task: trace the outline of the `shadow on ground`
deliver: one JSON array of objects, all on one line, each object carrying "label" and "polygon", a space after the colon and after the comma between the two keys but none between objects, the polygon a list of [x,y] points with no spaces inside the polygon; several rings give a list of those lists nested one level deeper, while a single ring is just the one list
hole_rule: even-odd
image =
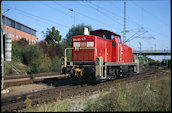
[{"label": "shadow on ground", "polygon": [[70,78],[60,78],[54,77],[56,78],[46,78],[41,81],[37,81],[33,83],[38,84],[46,84],[46,85],[55,87],[64,86],[72,84],[72,80],[71,82]]},{"label": "shadow on ground", "polygon": [[67,78],[60,78],[54,77],[56,78],[46,78],[40,81],[35,81],[34,84],[47,84],[45,85],[50,86],[57,87],[70,85],[71,86],[82,85],[80,86],[87,85],[95,85],[98,83],[92,83],[94,82],[89,83],[91,82],[87,83],[81,83],[74,81],[70,78],[66,77]]}]

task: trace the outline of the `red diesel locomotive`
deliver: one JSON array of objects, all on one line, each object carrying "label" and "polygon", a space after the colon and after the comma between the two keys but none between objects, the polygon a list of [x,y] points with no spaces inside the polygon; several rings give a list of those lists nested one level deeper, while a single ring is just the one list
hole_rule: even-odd
[{"label": "red diesel locomotive", "polygon": [[[91,31],[89,35],[82,35],[74,36],[72,40],[72,48],[66,48],[65,51],[65,57],[62,58],[62,73],[65,74],[69,74],[69,76],[75,80],[80,79],[78,80],[87,81],[93,80],[95,81],[112,80],[117,78],[118,77],[126,77],[131,75],[135,72],[138,72],[138,67],[137,63],[133,62],[132,55],[132,48],[122,43],[120,35],[117,34],[107,30],[93,30],[95,31]],[[68,50],[72,50],[72,58],[70,62],[68,61],[67,60],[66,52],[68,52]]]}]

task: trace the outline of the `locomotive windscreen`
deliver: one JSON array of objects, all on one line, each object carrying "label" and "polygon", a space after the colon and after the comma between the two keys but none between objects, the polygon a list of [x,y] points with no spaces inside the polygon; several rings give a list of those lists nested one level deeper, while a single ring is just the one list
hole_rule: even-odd
[{"label": "locomotive windscreen", "polygon": [[112,35],[112,34],[108,32],[104,32],[106,33],[103,33],[103,37],[101,34],[97,33],[90,33],[90,35],[92,35],[102,37],[105,39],[110,39],[111,41]]},{"label": "locomotive windscreen", "polygon": [[112,34],[108,32],[106,32],[103,34],[103,38],[106,39],[110,39],[111,41],[111,36]]},{"label": "locomotive windscreen", "polygon": [[101,36],[97,33],[92,33],[89,35],[99,36]]}]

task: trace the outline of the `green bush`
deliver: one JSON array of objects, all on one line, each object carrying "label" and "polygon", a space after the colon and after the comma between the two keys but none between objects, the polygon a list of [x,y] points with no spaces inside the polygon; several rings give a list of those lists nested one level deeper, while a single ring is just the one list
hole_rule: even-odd
[{"label": "green bush", "polygon": [[38,47],[40,46],[34,45],[29,45],[31,46],[27,46],[24,50],[25,50],[23,53],[23,59],[22,63],[29,66],[30,68],[31,66],[31,69],[29,73],[39,73],[40,72],[40,68],[39,67],[41,63],[41,61],[42,49]]},{"label": "green bush", "polygon": [[52,72],[59,72],[60,74],[61,68],[61,61],[59,57],[57,55],[52,61],[50,69]]},{"label": "green bush", "polygon": [[31,65],[36,63],[37,64],[41,63],[41,56],[42,52],[40,48],[36,45],[30,45],[32,46],[28,46],[24,49],[23,56],[23,63],[27,65]]},{"label": "green bush", "polygon": [[21,40],[12,42],[12,59],[19,62],[23,60],[23,53],[25,50],[24,51],[25,47],[29,46],[28,45],[28,41],[27,43],[26,39],[19,39]]},{"label": "green bush", "polygon": [[22,61],[23,52],[23,48],[21,48],[19,44],[16,42],[12,42],[12,60],[14,60],[20,62]]},{"label": "green bush", "polygon": [[[29,74],[39,73],[56,72],[60,72],[61,68],[61,62],[59,57],[61,57],[61,49],[59,45],[53,46],[49,46],[45,43],[47,42],[41,42],[36,45],[28,45],[27,42],[28,41],[22,40],[21,41],[13,42],[13,46],[12,55],[13,61],[18,62],[20,62],[29,67],[28,71],[26,72]],[[8,73],[12,73],[9,69],[8,72]]]},{"label": "green bush", "polygon": [[47,72],[51,72],[50,68],[51,64],[51,60],[48,56],[47,54],[42,54],[41,58],[41,62],[42,62],[40,66],[39,66],[41,74],[42,73]]}]

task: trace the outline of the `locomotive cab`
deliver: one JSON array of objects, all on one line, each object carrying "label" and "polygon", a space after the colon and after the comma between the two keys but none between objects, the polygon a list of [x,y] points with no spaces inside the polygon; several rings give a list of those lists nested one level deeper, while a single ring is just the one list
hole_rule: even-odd
[{"label": "locomotive cab", "polygon": [[[138,72],[138,64],[132,61],[132,48],[122,43],[120,35],[117,34],[107,30],[103,30],[99,29],[101,30],[95,30],[90,32],[90,35],[82,35],[74,36],[72,40],[72,48],[66,48],[65,51],[65,56],[63,62],[64,62],[62,66],[62,73],[65,74],[69,74],[71,78],[76,79],[80,78],[79,79],[83,81],[95,80],[96,81],[111,80],[115,79],[118,77],[126,77],[133,73],[134,72]],[[72,50],[72,61],[67,61],[67,59],[66,54],[67,50]]]},{"label": "locomotive cab", "polygon": [[100,36],[98,37],[103,37],[105,39],[114,40],[114,36],[117,38],[120,43],[122,43],[120,35],[113,33],[109,31],[103,30],[96,30],[94,31],[93,31],[89,34],[91,35]]}]

